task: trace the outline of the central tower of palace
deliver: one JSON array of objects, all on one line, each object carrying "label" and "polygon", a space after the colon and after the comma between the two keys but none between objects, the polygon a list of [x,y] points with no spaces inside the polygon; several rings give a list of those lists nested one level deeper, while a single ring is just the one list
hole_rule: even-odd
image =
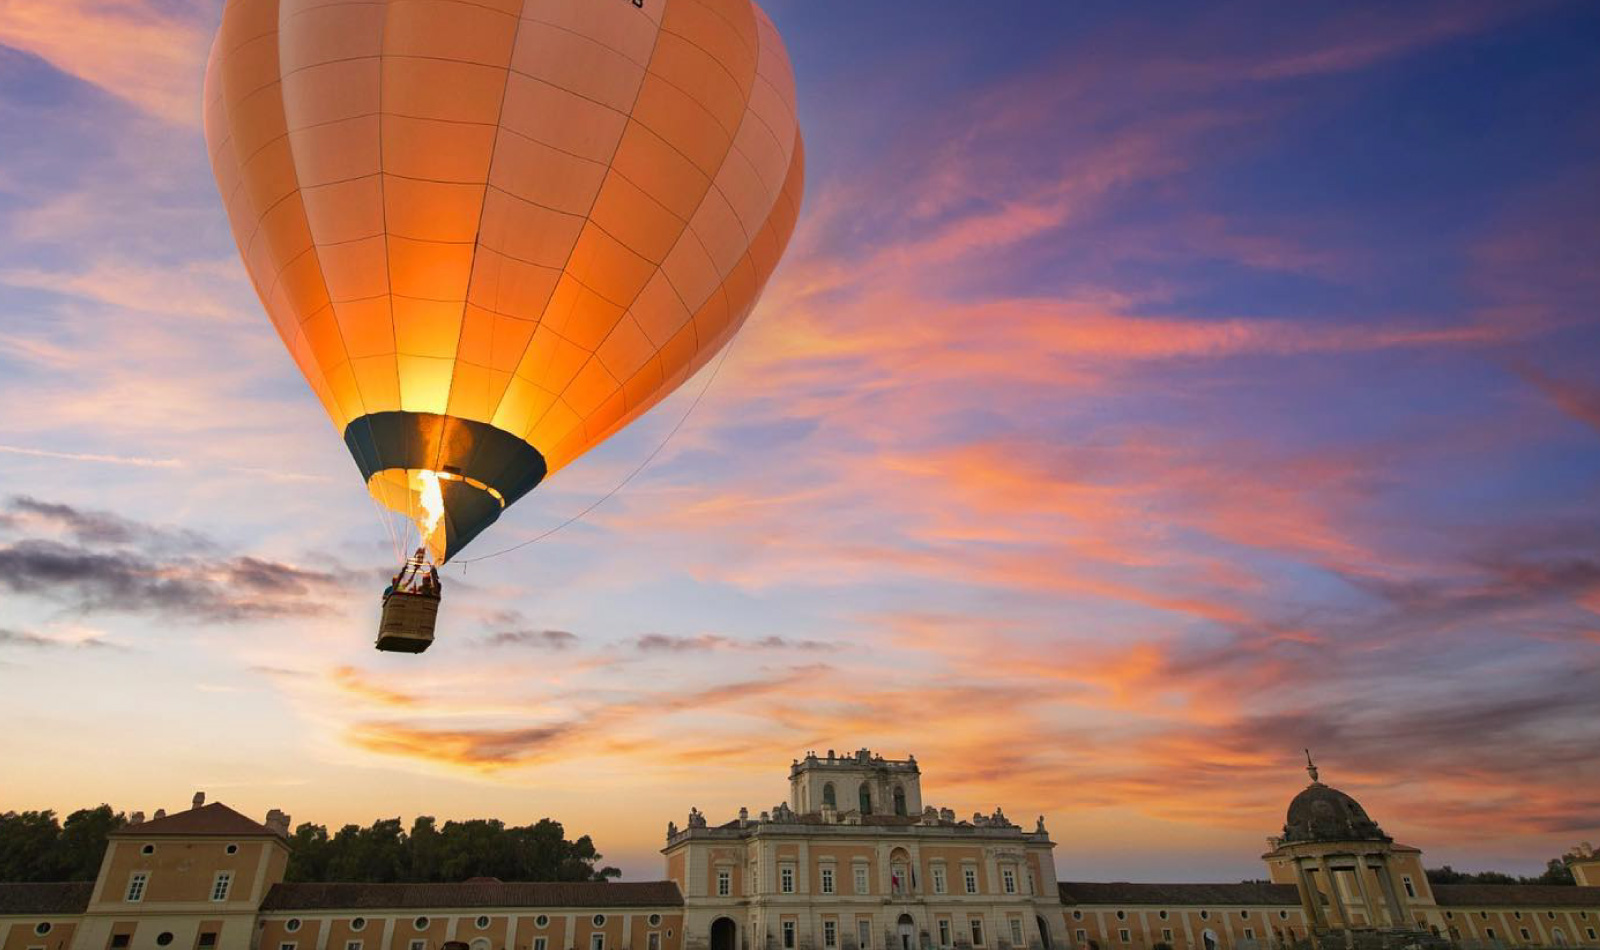
[{"label": "central tower of palace", "polygon": [[817,813],[830,809],[836,812],[854,811],[863,815],[888,814],[903,816],[916,815],[922,811],[920,773],[914,755],[902,760],[887,759],[863,748],[848,756],[838,756],[830,749],[825,758],[811,752],[791,765],[789,806],[800,814]]}]

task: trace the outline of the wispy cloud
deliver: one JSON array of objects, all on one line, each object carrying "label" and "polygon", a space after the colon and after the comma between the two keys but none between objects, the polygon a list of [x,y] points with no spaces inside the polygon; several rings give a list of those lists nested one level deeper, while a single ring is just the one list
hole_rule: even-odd
[{"label": "wispy cloud", "polygon": [[343,589],[346,577],[248,555],[221,555],[217,544],[197,532],[143,524],[106,512],[89,511],[28,497],[12,499],[10,529],[60,529],[67,538],[25,537],[0,546],[0,586],[15,594],[63,605],[75,614],[119,613],[204,621],[228,621],[315,615],[329,612],[328,596]]},{"label": "wispy cloud", "polygon": [[99,463],[147,468],[176,468],[182,464],[179,460],[87,453],[62,452],[8,445],[0,445],[0,453],[56,460]]},{"label": "wispy cloud", "polygon": [[581,640],[576,634],[559,630],[524,630],[499,631],[491,634],[479,641],[483,646],[498,647],[523,647],[535,649],[562,651],[574,646]]},{"label": "wispy cloud", "polygon": [[180,125],[199,125],[199,88],[213,14],[208,5],[195,2],[162,3],[134,0],[11,0],[0,18],[0,44],[38,56],[61,71],[89,83],[161,119]]},{"label": "wispy cloud", "polygon": [[32,632],[4,628],[0,628],[0,650],[10,646],[30,650],[51,651],[60,650],[121,650],[127,649],[96,634],[92,634],[72,638],[46,635]]},{"label": "wispy cloud", "polygon": [[769,636],[747,641],[714,634],[703,634],[691,636],[674,636],[655,633],[641,636],[633,642],[634,649],[648,653],[702,653],[727,650],[764,651],[800,650],[805,651],[824,652],[836,649],[836,644],[814,639],[793,639],[777,636]]}]

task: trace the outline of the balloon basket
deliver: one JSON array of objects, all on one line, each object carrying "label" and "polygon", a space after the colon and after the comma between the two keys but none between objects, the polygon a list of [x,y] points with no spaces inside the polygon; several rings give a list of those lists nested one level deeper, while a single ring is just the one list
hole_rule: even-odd
[{"label": "balloon basket", "polygon": [[421,653],[427,650],[434,640],[434,632],[442,591],[436,568],[426,566],[426,548],[419,548],[406,562],[384,593],[376,649],[386,652]]},{"label": "balloon basket", "polygon": [[440,600],[437,596],[419,593],[395,592],[385,596],[376,649],[386,652],[422,653],[430,647],[434,639],[434,631]]}]

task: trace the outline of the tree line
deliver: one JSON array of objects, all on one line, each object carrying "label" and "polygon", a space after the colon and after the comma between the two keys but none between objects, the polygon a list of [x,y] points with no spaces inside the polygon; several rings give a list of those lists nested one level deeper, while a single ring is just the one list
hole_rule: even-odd
[{"label": "tree line", "polygon": [[[604,881],[620,876],[619,869],[601,865],[602,857],[587,834],[570,841],[561,823],[546,818],[525,826],[508,826],[497,820],[437,821],[431,816],[419,816],[407,832],[398,818],[376,820],[370,826],[347,824],[331,834],[325,826],[302,822],[293,832],[286,880],[387,883],[459,882],[472,877],[493,877],[508,881]],[[103,805],[73,812],[61,821],[52,810],[0,813],[0,882],[88,881],[97,877],[109,834],[127,824],[127,815]]]},{"label": "tree line", "polygon": [[1435,884],[1488,884],[1501,885],[1524,884],[1559,885],[1576,885],[1574,874],[1563,858],[1548,860],[1545,871],[1536,876],[1516,876],[1496,871],[1472,872],[1459,872],[1448,865],[1438,868],[1426,869],[1425,873],[1429,882]]}]

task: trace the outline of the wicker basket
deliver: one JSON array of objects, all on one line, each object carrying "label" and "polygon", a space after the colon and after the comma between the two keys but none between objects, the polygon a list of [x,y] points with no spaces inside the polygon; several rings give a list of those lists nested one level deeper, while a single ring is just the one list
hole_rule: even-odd
[{"label": "wicker basket", "polygon": [[440,600],[436,595],[397,591],[387,595],[384,599],[378,639],[376,644],[378,651],[420,653],[426,651],[434,640],[434,631]]}]

